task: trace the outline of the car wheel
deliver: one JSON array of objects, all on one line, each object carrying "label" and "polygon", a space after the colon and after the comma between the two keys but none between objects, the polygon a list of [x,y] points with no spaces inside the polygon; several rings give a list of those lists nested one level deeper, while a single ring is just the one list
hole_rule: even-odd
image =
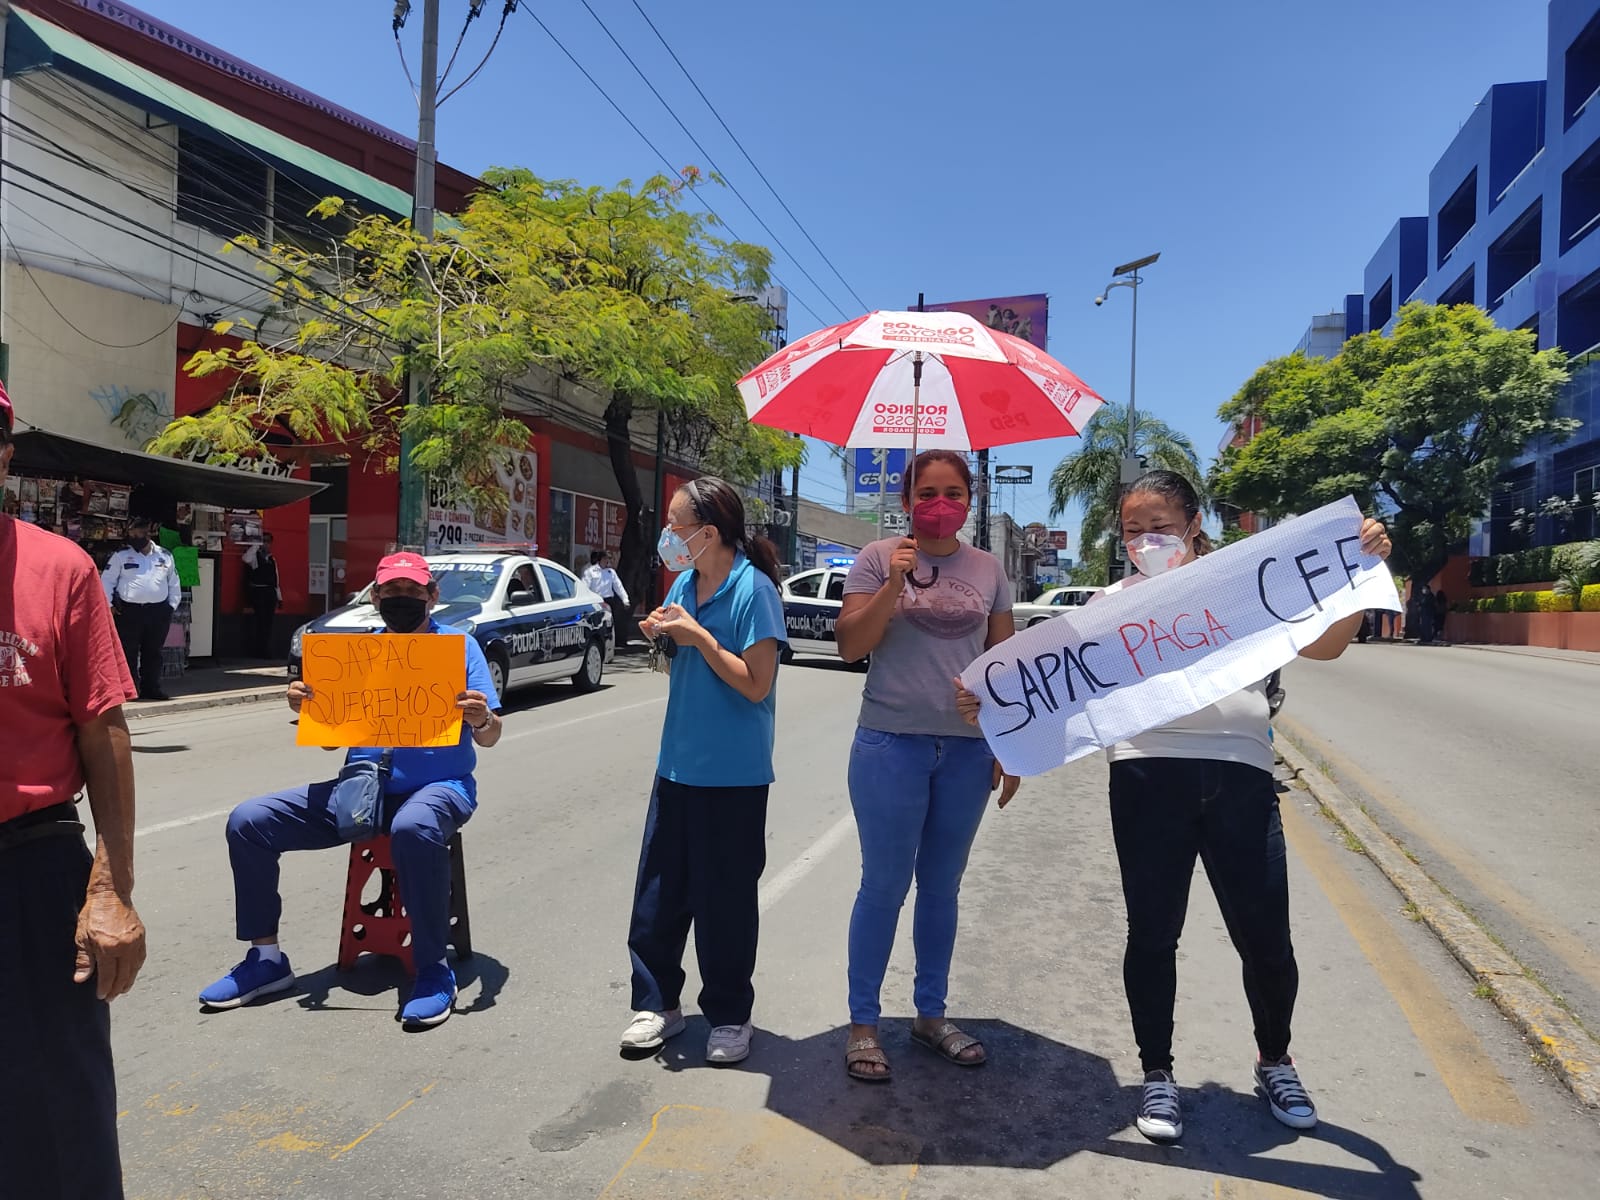
[{"label": "car wheel", "polygon": [[508,673],[503,659],[497,652],[488,656],[488,662],[490,678],[497,696],[503,700],[505,696]]},{"label": "car wheel", "polygon": [[581,667],[572,677],[572,681],[578,692],[591,692],[598,688],[602,678],[604,666],[604,655],[598,643],[591,640],[586,647]]}]

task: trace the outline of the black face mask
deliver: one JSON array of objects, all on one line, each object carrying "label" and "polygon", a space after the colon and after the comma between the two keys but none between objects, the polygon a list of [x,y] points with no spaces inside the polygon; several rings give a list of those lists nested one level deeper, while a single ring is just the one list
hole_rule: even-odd
[{"label": "black face mask", "polygon": [[413,633],[420,628],[427,616],[428,603],[425,599],[409,596],[391,596],[379,600],[377,606],[380,615],[390,631],[400,633]]},{"label": "black face mask", "polygon": [[147,534],[130,534],[130,543],[133,548],[140,552],[144,552],[148,550],[151,544],[151,537]]}]

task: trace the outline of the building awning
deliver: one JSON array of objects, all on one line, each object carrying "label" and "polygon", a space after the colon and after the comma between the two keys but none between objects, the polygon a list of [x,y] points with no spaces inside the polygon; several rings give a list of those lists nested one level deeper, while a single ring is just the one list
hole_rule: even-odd
[{"label": "building awning", "polygon": [[76,34],[31,13],[13,9],[5,38],[4,73],[9,76],[47,68],[70,76],[195,132],[218,134],[249,146],[281,169],[305,173],[327,183],[332,191],[366,203],[376,211],[399,217],[411,215],[412,199],[405,191],[295,141],[103,49]]},{"label": "building awning", "polygon": [[67,477],[142,487],[175,501],[239,509],[267,509],[297,502],[325,489],[322,483],[263,475],[244,470],[199,463],[106,446],[37,429],[19,420],[11,471],[18,475]]}]

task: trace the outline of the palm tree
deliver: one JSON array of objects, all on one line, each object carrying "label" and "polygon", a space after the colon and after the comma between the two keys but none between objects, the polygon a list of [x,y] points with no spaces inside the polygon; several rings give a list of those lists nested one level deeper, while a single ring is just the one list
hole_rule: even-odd
[{"label": "palm tree", "polygon": [[[1080,530],[1080,554],[1086,559],[1113,527],[1121,491],[1120,466],[1127,447],[1128,409],[1108,402],[1093,416],[1081,434],[1082,447],[1065,458],[1050,473],[1051,518],[1058,516],[1073,502],[1081,503],[1086,510]],[[1195,487],[1203,507],[1209,507],[1209,496],[1192,440],[1158,419],[1140,410],[1135,420],[1135,450],[1150,468],[1171,471],[1183,476]]]}]

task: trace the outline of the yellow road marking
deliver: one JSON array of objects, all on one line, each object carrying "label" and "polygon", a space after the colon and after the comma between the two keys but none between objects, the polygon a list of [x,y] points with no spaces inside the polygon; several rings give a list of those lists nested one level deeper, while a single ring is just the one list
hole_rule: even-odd
[{"label": "yellow road marking", "polygon": [[1302,1197],[1312,1197],[1317,1195],[1296,1189],[1264,1182],[1233,1178],[1225,1179],[1219,1178],[1214,1181],[1214,1197],[1218,1200],[1290,1200]]},{"label": "yellow road marking", "polygon": [[1600,956],[1571,931],[1555,922],[1551,913],[1543,910],[1476,859],[1468,850],[1438,835],[1436,823],[1432,826],[1405,802],[1299,722],[1279,716],[1277,723],[1310,755],[1319,754],[1376,801],[1404,831],[1407,840],[1424,847],[1455,870],[1492,903],[1505,910],[1568,969],[1600,990]]},{"label": "yellow road marking", "polygon": [[435,1079],[420,1090],[418,1094],[407,1101],[383,1120],[372,1126],[351,1142],[338,1148],[329,1157],[336,1160],[358,1146],[369,1137],[409,1108],[419,1099],[432,1091],[439,1081]]},{"label": "yellow road marking", "polygon": [[1427,972],[1419,966],[1392,927],[1340,860],[1340,855],[1291,801],[1280,806],[1286,838],[1310,871],[1403,1014],[1461,1112],[1472,1119],[1507,1125],[1527,1125],[1530,1116],[1507,1080],[1489,1060],[1480,1043]]},{"label": "yellow road marking", "polygon": [[653,1113],[647,1133],[600,1194],[600,1200],[666,1200],[691,1196],[698,1200],[743,1200],[756,1195],[768,1200],[813,1200],[824,1196],[839,1200],[908,1200],[922,1144],[916,1139],[888,1128],[852,1126],[844,1139],[811,1129],[769,1110],[741,1111],[669,1103]]}]

